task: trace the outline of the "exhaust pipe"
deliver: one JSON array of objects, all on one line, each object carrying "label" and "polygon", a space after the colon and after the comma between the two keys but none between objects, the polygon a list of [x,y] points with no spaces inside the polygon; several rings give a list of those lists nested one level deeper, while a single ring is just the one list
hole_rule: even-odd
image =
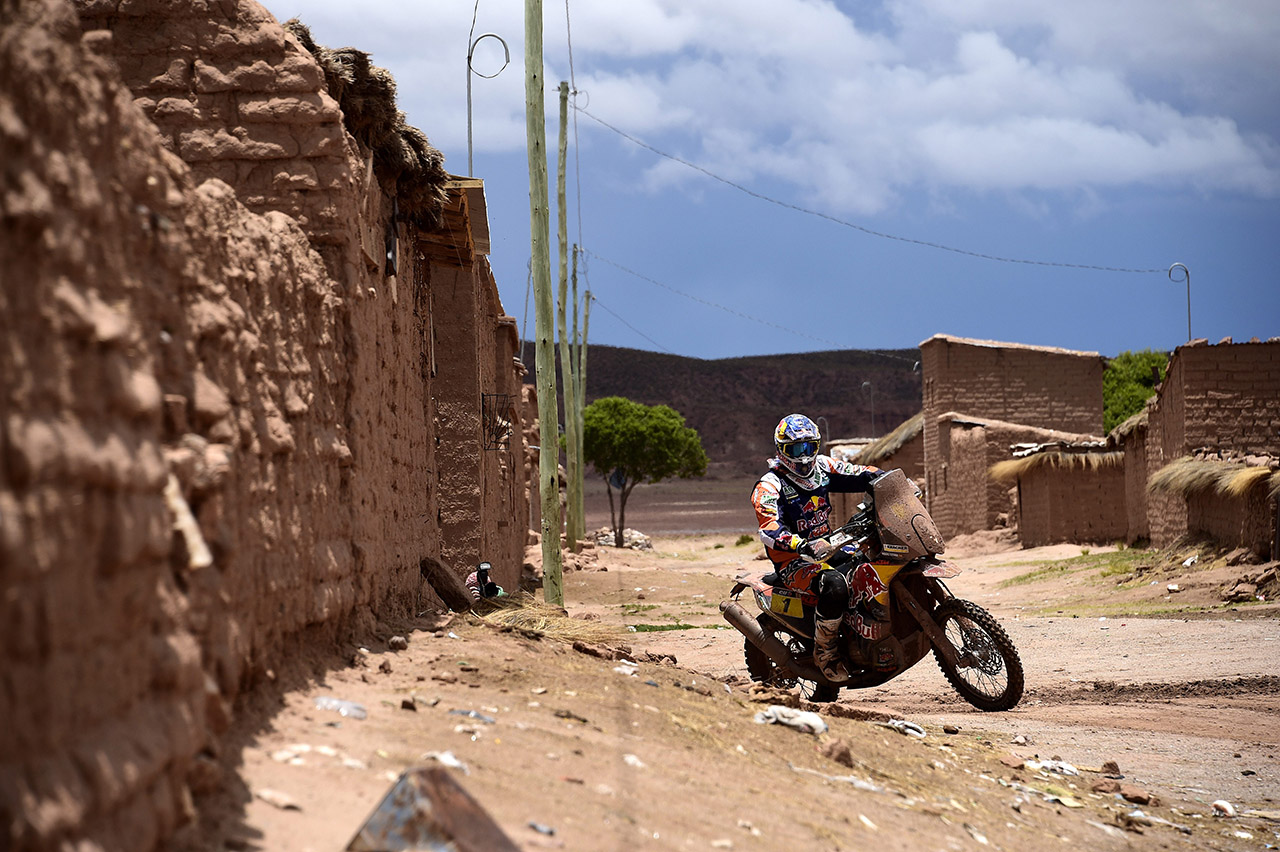
[{"label": "exhaust pipe", "polygon": [[763,651],[779,668],[801,679],[827,684],[830,682],[812,665],[796,660],[777,637],[764,631],[753,617],[736,602],[726,600],[721,602],[720,608],[726,620],[736,629],[744,635],[751,644]]}]

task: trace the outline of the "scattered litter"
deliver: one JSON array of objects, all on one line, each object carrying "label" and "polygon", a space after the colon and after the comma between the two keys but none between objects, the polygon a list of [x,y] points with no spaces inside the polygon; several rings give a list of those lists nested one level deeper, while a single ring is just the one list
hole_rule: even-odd
[{"label": "scattered litter", "polygon": [[632,677],[637,676],[638,664],[623,660],[618,666],[614,667],[613,671],[622,675]]},{"label": "scattered litter", "polygon": [[539,833],[548,836],[554,836],[556,832],[555,828],[533,821],[529,821],[526,826]]},{"label": "scattered litter", "polygon": [[1171,583],[1166,586],[1168,592],[1173,593],[1178,593],[1182,591],[1180,585],[1176,583]]},{"label": "scattered litter", "polygon": [[302,809],[291,797],[284,793],[272,789],[264,788],[256,791],[255,795],[267,803],[282,810],[292,810],[301,811]]},{"label": "scattered litter", "polygon": [[762,831],[747,820],[739,819],[737,822],[737,826],[749,832],[753,836],[758,837],[762,836]]},{"label": "scattered litter", "polygon": [[644,684],[653,687],[660,687],[659,683],[651,679],[645,681]]},{"label": "scattered litter", "polygon": [[767,710],[756,713],[753,720],[758,724],[783,724],[806,733],[817,734],[825,733],[828,729],[827,723],[817,714],[809,711],[804,711],[779,705],[771,705]]},{"label": "scattered litter", "polygon": [[457,639],[461,638],[459,635],[452,631],[447,633],[448,638]]},{"label": "scattered litter", "polygon": [[1028,760],[1024,762],[1025,768],[1032,771],[1043,770],[1061,775],[1070,776],[1077,776],[1081,773],[1075,767],[1068,763],[1058,760]]},{"label": "scattered litter", "polygon": [[894,730],[904,735],[919,738],[925,738],[927,735],[923,728],[919,725],[913,722],[899,719],[891,719],[887,722],[878,723],[880,726]]},{"label": "scattered litter", "polygon": [[474,710],[453,709],[449,711],[449,715],[457,715],[472,719],[482,723],[491,725],[497,723],[495,718],[481,714]]},{"label": "scattered litter", "polygon": [[879,829],[874,822],[864,814],[859,814],[859,821],[870,830],[875,831]]},{"label": "scattered litter", "polygon": [[518,852],[518,848],[485,811],[450,774],[439,768],[414,768],[399,776],[391,788],[345,848],[349,852],[353,850],[403,850],[456,848],[465,842],[466,848],[481,848],[495,852]]},{"label": "scattered litter", "polygon": [[367,719],[367,712],[365,707],[357,703],[330,696],[318,696],[315,700],[315,706],[319,709],[337,711],[341,716],[359,719]]},{"label": "scattered litter", "polygon": [[884,789],[866,780],[851,775],[845,776],[837,776],[829,775],[788,762],[789,768],[798,773],[814,775],[829,781],[833,781],[852,784],[853,788],[868,792],[884,793]]},{"label": "scattered litter", "polygon": [[1083,808],[1085,804],[1069,796],[1049,793],[1044,795],[1044,800],[1051,803],[1057,803],[1069,808]]},{"label": "scattered litter", "polygon": [[1233,832],[1233,837],[1240,839],[1250,840],[1254,838],[1254,835],[1246,831],[1241,830],[1237,830]]},{"label": "scattered litter", "polygon": [[1182,562],[1182,566],[1188,568],[1195,564],[1198,560],[1198,554],[1197,554],[1190,557]]},{"label": "scattered litter", "polygon": [[1190,834],[1192,830],[1188,826],[1177,824],[1159,817],[1149,815],[1138,809],[1126,814],[1121,815],[1126,819],[1137,825],[1148,825],[1159,824],[1174,828],[1184,834]]},{"label": "scattered litter", "polygon": [[537,687],[530,690],[534,694],[544,694],[548,691],[546,687]]},{"label": "scattered litter", "polygon": [[628,753],[623,755],[623,759],[626,764],[635,768],[645,768],[646,764],[637,756],[633,754]]},{"label": "scattered litter", "polygon": [[989,840],[979,829],[965,822],[963,826],[973,839],[982,845],[989,845]]},{"label": "scattered litter", "polygon": [[462,771],[464,775],[469,775],[469,768],[466,763],[462,762],[450,751],[432,751],[424,753],[420,757],[421,760],[433,760],[448,768],[457,769]]},{"label": "scattered litter", "polygon": [[733,841],[727,838],[722,838],[711,841],[710,846],[715,849],[733,849]]},{"label": "scattered litter", "polygon": [[1116,827],[1091,820],[1086,820],[1087,824],[1096,828],[1113,837],[1123,837],[1123,832]]},{"label": "scattered litter", "polygon": [[1217,800],[1212,803],[1212,816],[1217,817],[1234,818],[1237,814],[1236,810],[1232,804],[1225,800]]}]

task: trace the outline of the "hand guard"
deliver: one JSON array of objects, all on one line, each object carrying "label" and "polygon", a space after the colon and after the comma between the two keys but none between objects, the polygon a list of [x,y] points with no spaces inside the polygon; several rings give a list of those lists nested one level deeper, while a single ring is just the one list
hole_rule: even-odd
[{"label": "hand guard", "polygon": [[798,555],[803,559],[811,563],[818,563],[824,560],[834,549],[827,540],[822,538],[815,538],[817,539],[807,540],[802,543],[797,550]]}]

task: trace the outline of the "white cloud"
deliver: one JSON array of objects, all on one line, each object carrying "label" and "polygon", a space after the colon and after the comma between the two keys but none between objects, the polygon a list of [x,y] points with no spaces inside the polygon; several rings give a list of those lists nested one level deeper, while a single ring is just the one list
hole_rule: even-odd
[{"label": "white cloud", "polygon": [[[818,198],[835,212],[869,213],[890,207],[906,188],[924,188],[941,201],[949,190],[1062,191],[1077,195],[1131,185],[1192,186],[1202,191],[1280,195],[1280,155],[1274,135],[1280,124],[1280,75],[1273,45],[1280,42],[1280,20],[1270,0],[1237,0],[1225,7],[1205,0],[1077,0],[1071,3],[1031,3],[1024,0],[886,0],[876,11],[874,31],[828,0],[580,0],[570,4],[576,80],[592,113],[659,148],[742,183],[782,181],[795,185],[795,199]],[[371,45],[375,60],[396,72],[407,113],[441,146],[465,151],[465,49],[473,4],[465,1],[435,7],[408,28],[390,0],[362,4],[357,18],[349,5],[311,0],[305,13],[320,42]],[[494,80],[472,78],[477,153],[524,147],[523,20],[519,4],[482,4],[475,32],[498,31],[511,46],[512,66]],[[569,74],[563,5],[543,5],[548,119],[555,125],[554,83]],[[692,186],[706,179],[645,152],[636,161],[648,189],[684,180]],[[579,125],[601,152],[613,145],[640,151],[591,121]],[[485,67],[497,64],[489,44]]]}]

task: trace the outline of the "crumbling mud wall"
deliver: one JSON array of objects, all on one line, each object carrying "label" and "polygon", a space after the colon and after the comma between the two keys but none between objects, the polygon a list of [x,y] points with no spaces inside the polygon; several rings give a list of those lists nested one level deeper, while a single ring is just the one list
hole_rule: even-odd
[{"label": "crumbling mud wall", "polygon": [[[419,576],[419,560],[442,557],[438,502],[442,467],[456,462],[480,470],[479,452],[456,457],[437,444],[436,380],[440,374],[474,368],[485,392],[517,381],[500,333],[476,337],[488,370],[431,343],[431,291],[443,282],[420,229],[392,221],[393,200],[350,168],[331,185],[333,206],[354,212],[346,236],[328,243],[314,217],[289,205],[308,197],[292,181],[271,179],[275,202],[244,205],[264,184],[198,176],[177,155],[182,141],[152,124],[113,64],[123,36],[82,25],[71,5],[53,0],[0,3],[0,542],[0,847],[18,851],[60,847],[152,850],[192,815],[192,795],[220,783],[217,756],[239,699],[270,678],[288,653],[309,643],[331,648],[337,639],[440,602]],[[259,80],[254,44],[291,45],[251,3],[219,3],[210,13],[243,10],[255,28],[240,32],[235,14],[209,45],[241,44],[243,72],[219,64],[220,74]],[[491,515],[497,501],[472,513],[494,547],[519,554],[525,530]],[[156,32],[166,31],[163,18],[195,7],[148,3]],[[321,79],[291,47],[286,62],[300,78]],[[491,330],[500,326],[496,294],[479,309]],[[274,175],[307,171],[296,157],[272,166]],[[390,222],[399,264],[382,250]],[[362,148],[348,134],[340,142],[358,162]],[[378,252],[366,253],[360,233],[377,234]],[[505,459],[511,476],[519,476],[519,449]]]},{"label": "crumbling mud wall", "polygon": [[[953,411],[980,421],[993,420],[1068,433],[1102,435],[1103,418],[1102,383],[1104,360],[1096,353],[935,335],[921,344],[924,453],[927,506],[945,536],[982,529],[1011,508],[1010,498],[996,494],[984,474],[973,476],[970,464],[951,450],[951,419],[942,415]],[[952,470],[958,463],[966,470]],[[988,459],[988,465],[1002,458]]]},{"label": "crumbling mud wall", "polygon": [[[1214,346],[1201,339],[1175,349],[1166,376],[1148,410],[1149,424],[1146,445],[1146,472],[1149,477],[1179,459],[1194,453],[1248,465],[1265,465],[1280,454],[1280,339],[1234,344],[1229,338]],[[1266,485],[1259,481],[1253,492],[1236,498],[1213,492],[1192,495],[1159,490],[1148,494],[1148,519],[1152,544],[1163,547],[1188,534],[1207,534],[1227,544],[1251,547],[1261,554],[1268,552],[1277,534],[1276,500],[1266,498]]]}]

